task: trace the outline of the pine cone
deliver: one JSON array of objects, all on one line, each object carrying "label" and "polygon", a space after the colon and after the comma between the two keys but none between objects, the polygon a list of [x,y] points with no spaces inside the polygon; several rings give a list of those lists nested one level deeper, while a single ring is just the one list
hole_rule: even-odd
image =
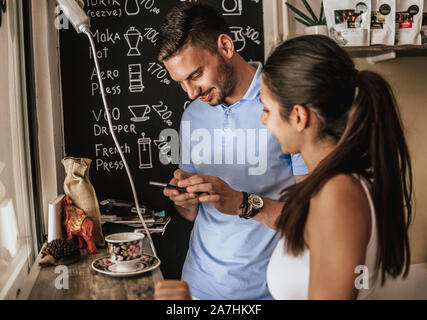
[{"label": "pine cone", "polygon": [[55,239],[47,244],[42,251],[42,258],[39,263],[41,265],[46,265],[67,264],[76,261],[80,256],[80,251],[77,246],[73,241],[69,240],[59,239]]}]

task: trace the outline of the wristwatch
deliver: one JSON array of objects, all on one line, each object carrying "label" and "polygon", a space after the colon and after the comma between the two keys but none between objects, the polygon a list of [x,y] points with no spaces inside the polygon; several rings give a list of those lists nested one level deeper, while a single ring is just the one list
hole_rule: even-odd
[{"label": "wristwatch", "polygon": [[249,195],[245,192],[243,192],[244,198],[243,196],[243,201],[240,207],[241,210],[240,217],[245,219],[249,219],[254,217],[260,212],[263,207],[263,200],[259,195],[253,194],[249,194]]}]

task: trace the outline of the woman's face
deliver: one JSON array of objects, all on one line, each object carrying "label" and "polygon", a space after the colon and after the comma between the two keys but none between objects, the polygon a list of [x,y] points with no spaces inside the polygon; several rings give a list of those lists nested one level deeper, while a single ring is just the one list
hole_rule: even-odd
[{"label": "woman's face", "polygon": [[288,119],[283,118],[280,113],[280,106],[278,101],[274,98],[263,78],[261,84],[260,100],[263,105],[263,110],[261,118],[261,123],[268,127],[269,130],[274,134],[281,146],[282,152],[286,154],[295,154],[300,152],[299,150],[301,135],[293,125],[295,116],[292,111]]}]

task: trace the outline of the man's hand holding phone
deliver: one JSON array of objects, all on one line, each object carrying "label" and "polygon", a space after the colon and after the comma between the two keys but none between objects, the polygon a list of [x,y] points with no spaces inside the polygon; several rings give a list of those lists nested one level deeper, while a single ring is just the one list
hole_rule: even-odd
[{"label": "man's hand holding phone", "polygon": [[[198,212],[199,205],[199,201],[198,196],[196,193],[181,192],[177,190],[169,188],[163,188],[163,194],[167,197],[169,197],[171,201],[173,201],[179,212],[187,219],[191,221],[194,221]],[[195,174],[187,172],[179,169],[174,172],[174,177],[170,180],[169,184],[177,186],[180,180],[185,180]]]}]

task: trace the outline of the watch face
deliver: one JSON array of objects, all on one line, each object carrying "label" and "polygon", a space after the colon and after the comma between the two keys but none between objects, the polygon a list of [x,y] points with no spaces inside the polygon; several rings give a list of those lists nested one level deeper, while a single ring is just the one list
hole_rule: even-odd
[{"label": "watch face", "polygon": [[253,195],[250,195],[248,200],[251,205],[257,210],[262,208],[263,206],[263,201],[261,197],[257,195],[251,194]]}]

